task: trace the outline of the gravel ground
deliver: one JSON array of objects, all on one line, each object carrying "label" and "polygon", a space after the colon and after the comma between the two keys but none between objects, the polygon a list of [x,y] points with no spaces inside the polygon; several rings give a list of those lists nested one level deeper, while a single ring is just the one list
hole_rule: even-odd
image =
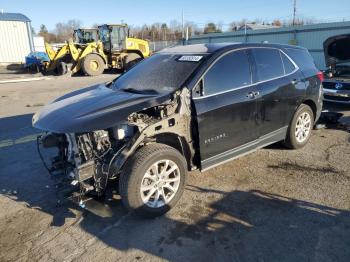
[{"label": "gravel ground", "polygon": [[[39,131],[31,127],[32,113],[57,96],[87,85],[112,79],[114,75],[106,74],[99,77],[54,77],[50,80],[0,85],[0,261],[158,261],[162,260],[183,261],[350,261],[350,134],[340,125],[314,131],[310,142],[305,148],[293,151],[276,144],[203,173],[191,172],[184,195],[176,207],[165,216],[152,220],[146,220],[135,217],[124,209],[115,193],[115,183],[111,183],[106,199],[102,201],[90,200],[85,210],[62,198],[60,184],[49,176],[43,167],[36,152],[35,138]],[[350,117],[350,107],[327,104],[326,108],[343,112],[345,123]]]}]

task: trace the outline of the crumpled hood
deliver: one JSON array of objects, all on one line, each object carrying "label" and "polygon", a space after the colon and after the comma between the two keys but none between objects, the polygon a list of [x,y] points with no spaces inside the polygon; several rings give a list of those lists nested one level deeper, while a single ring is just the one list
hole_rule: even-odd
[{"label": "crumpled hood", "polygon": [[170,94],[155,95],[130,93],[123,91],[113,90],[102,84],[78,90],[63,96],[55,100],[43,108],[33,116],[32,123],[35,128],[56,133],[80,133],[109,128],[115,126],[119,123],[125,121],[130,114],[159,104],[170,98]]}]

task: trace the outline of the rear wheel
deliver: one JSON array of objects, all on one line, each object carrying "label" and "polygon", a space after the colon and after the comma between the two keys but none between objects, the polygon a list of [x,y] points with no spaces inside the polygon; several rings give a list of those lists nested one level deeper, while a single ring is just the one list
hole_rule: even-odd
[{"label": "rear wheel", "polygon": [[62,61],[58,63],[56,70],[58,75],[64,75],[68,73],[68,66],[64,61],[63,63]]},{"label": "rear wheel", "polygon": [[186,160],[177,150],[169,146],[162,144],[151,144],[141,148],[128,160],[120,178],[119,187],[120,194],[123,202],[128,209],[133,210],[139,215],[149,217],[154,217],[162,215],[171,209],[178,201],[183,193],[187,170]]},{"label": "rear wheel", "polygon": [[297,149],[302,147],[306,145],[310,138],[312,129],[314,124],[314,115],[312,109],[308,105],[302,104],[297,110],[294,115],[289,127],[287,137],[285,143],[286,146],[292,149]]},{"label": "rear wheel", "polygon": [[139,62],[143,59],[142,58],[139,54],[135,53],[128,53],[128,54],[125,59],[124,68],[125,71],[127,71],[137,64]]},{"label": "rear wheel", "polygon": [[95,54],[89,54],[83,59],[82,64],[82,69],[85,74],[91,76],[96,76],[102,74],[105,66],[104,61],[99,55]]}]

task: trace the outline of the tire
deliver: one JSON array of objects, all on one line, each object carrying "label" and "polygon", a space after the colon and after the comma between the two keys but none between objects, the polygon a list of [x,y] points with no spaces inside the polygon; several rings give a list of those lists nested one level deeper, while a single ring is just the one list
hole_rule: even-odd
[{"label": "tire", "polygon": [[[187,172],[187,164],[185,158],[175,149],[169,146],[162,144],[151,144],[140,148],[126,163],[120,178],[119,185],[119,191],[123,203],[129,210],[134,211],[138,215],[144,217],[156,217],[164,214],[170,210],[179,200],[183,192],[185,184]],[[160,179],[156,181],[157,173],[161,173],[166,165],[169,173],[173,169],[175,170],[168,175],[164,174],[159,174]],[[156,172],[151,167],[156,164],[158,172]],[[172,182],[165,182],[164,178],[170,180],[175,180]],[[169,185],[175,190],[171,192]],[[157,195],[159,199],[156,202]]]},{"label": "tire", "polygon": [[[284,143],[288,148],[294,149],[298,149],[304,147],[308,142],[310,138],[314,123],[314,114],[312,110],[309,106],[305,104],[301,104],[295,113],[291,122],[289,126],[286,139]],[[304,124],[302,124],[302,119],[304,119]],[[300,128],[301,125],[304,128]],[[297,135],[299,132],[299,136]]]},{"label": "tire", "polygon": [[68,73],[68,65],[64,62],[59,62],[57,66],[56,71],[58,75],[64,75]]},{"label": "tire", "polygon": [[104,70],[105,66],[104,59],[103,61],[102,57],[96,54],[88,54],[84,59],[83,57],[82,65],[82,69],[85,74],[89,76],[96,76],[102,74]]},{"label": "tire", "polygon": [[124,70],[127,71],[131,69],[133,67],[139,62],[143,59],[142,58],[139,54],[135,53],[130,53],[126,56],[124,64]]}]

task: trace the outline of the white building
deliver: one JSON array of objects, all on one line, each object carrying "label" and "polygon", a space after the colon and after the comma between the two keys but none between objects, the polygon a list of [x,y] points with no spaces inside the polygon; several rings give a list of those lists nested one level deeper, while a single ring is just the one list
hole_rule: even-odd
[{"label": "white building", "polygon": [[31,29],[31,22],[29,18],[22,14],[16,13],[4,13],[0,12],[0,65],[16,64],[25,62],[25,58],[30,52],[34,51],[33,39]]}]

